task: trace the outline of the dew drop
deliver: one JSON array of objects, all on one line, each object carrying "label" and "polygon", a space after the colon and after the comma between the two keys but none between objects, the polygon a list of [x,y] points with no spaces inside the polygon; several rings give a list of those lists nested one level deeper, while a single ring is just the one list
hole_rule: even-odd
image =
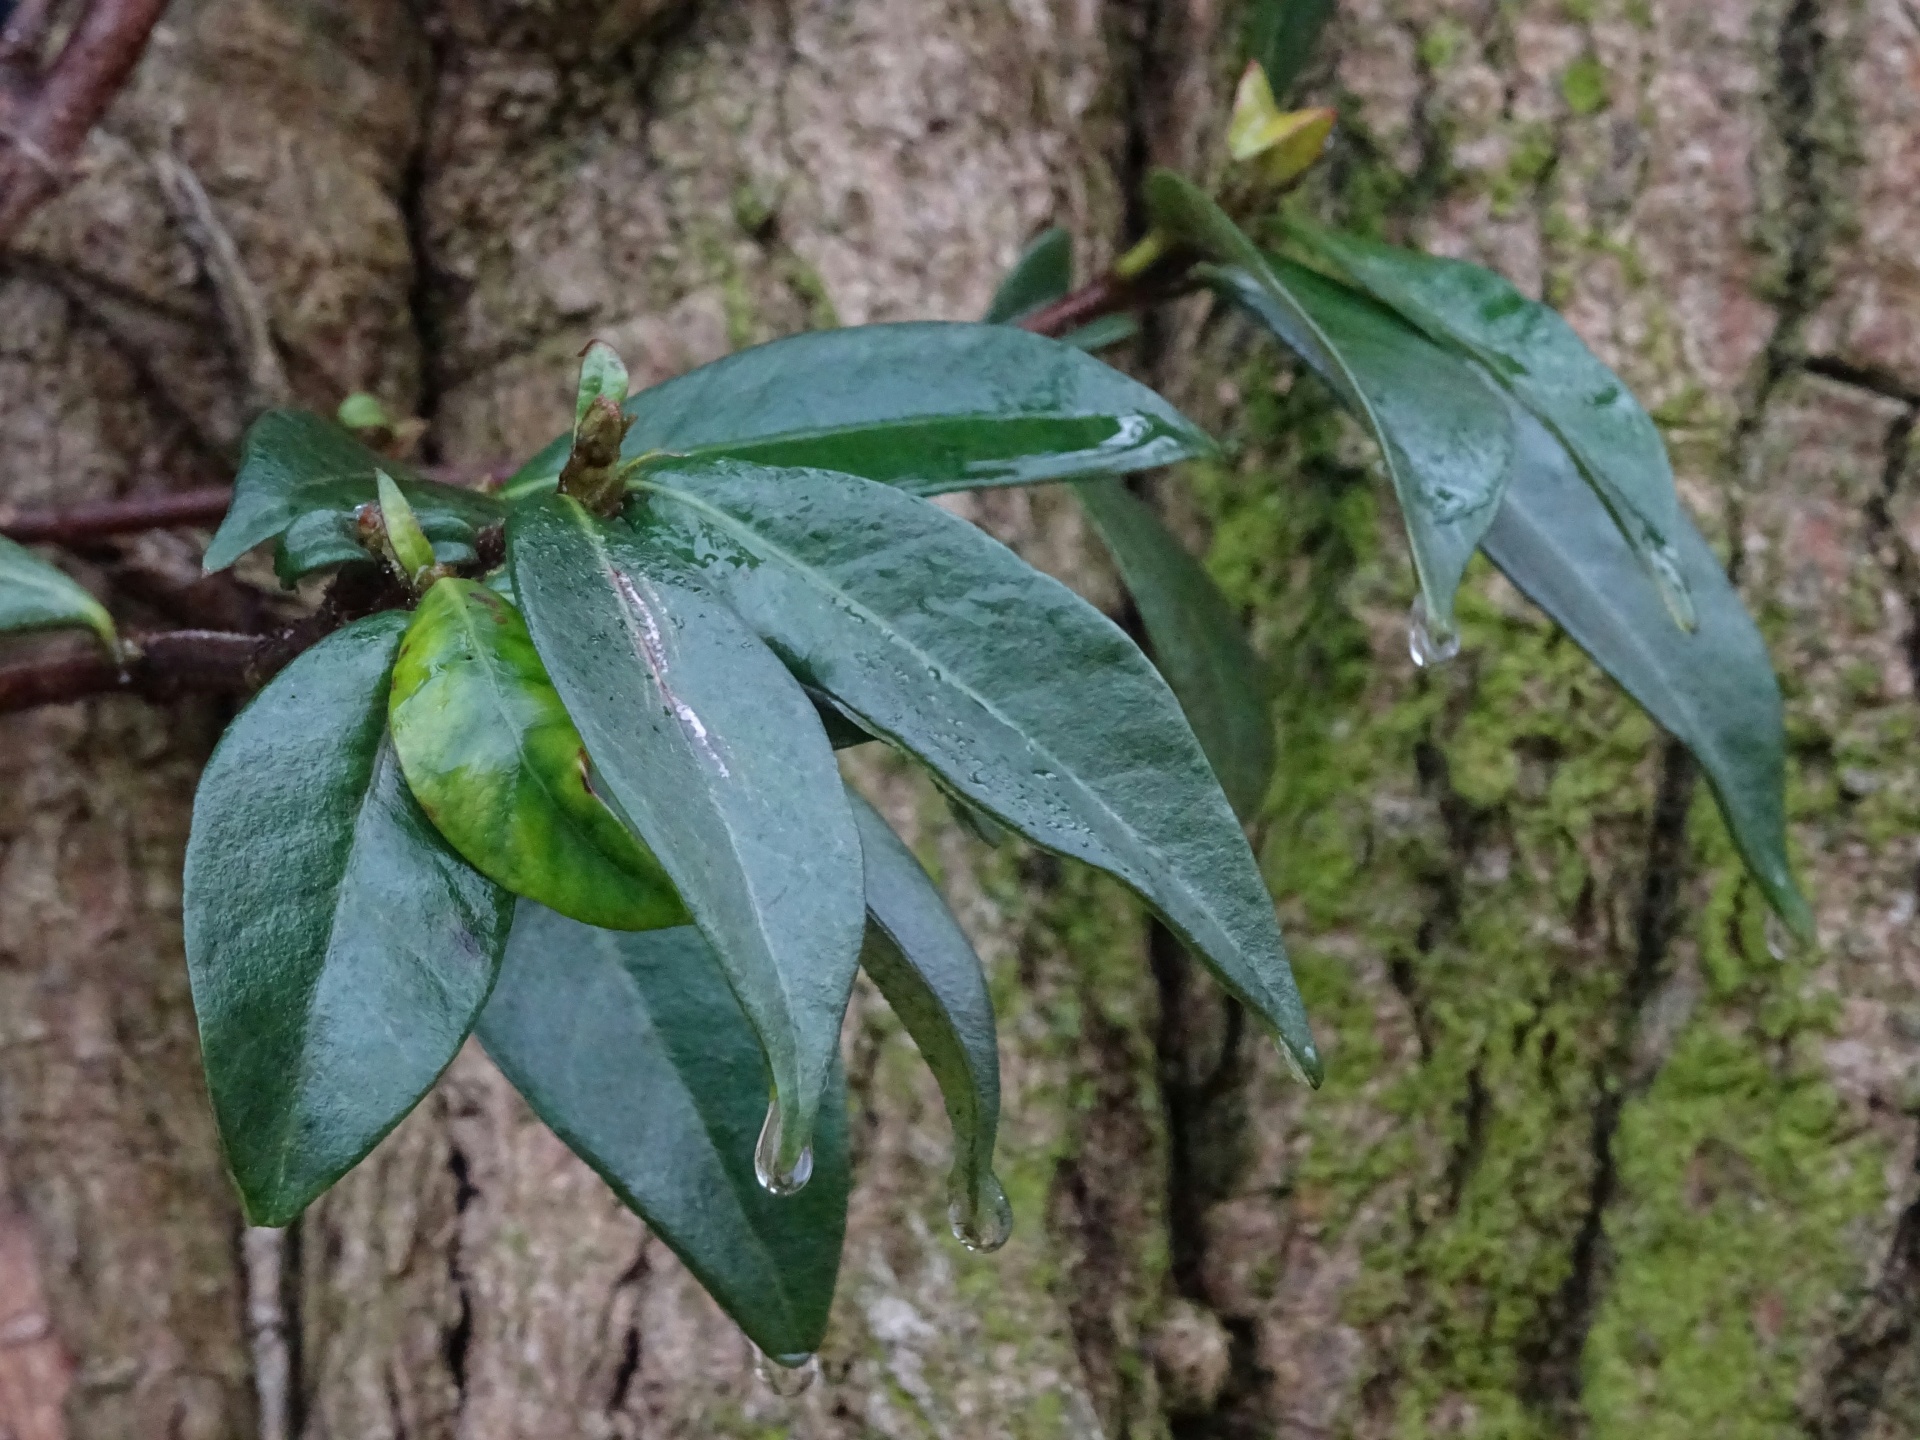
[{"label": "dew drop", "polygon": [[1764,920],[1763,931],[1765,944],[1770,957],[1777,962],[1785,960],[1790,952],[1791,936],[1786,922],[1776,913],[1769,912]]},{"label": "dew drop", "polygon": [[1659,544],[1648,547],[1646,562],[1664,605],[1673,621],[1683,630],[1691,632],[1697,628],[1697,615],[1690,588],[1680,566],[1677,554],[1669,545]]},{"label": "dew drop", "polygon": [[1409,614],[1408,643],[1410,656],[1417,667],[1426,668],[1444,663],[1459,655],[1461,640],[1457,630],[1434,626],[1430,620],[1423,596],[1416,596]]},{"label": "dew drop", "polygon": [[787,1155],[777,1096],[770,1103],[755,1150],[754,1159],[756,1178],[763,1189],[776,1196],[789,1196],[801,1190],[810,1179],[813,1167],[813,1153],[810,1145],[802,1145],[796,1154]]},{"label": "dew drop", "polygon": [[1013,1221],[1011,1207],[1003,1187],[990,1171],[976,1183],[957,1166],[949,1182],[948,1218],[953,1234],[969,1250],[978,1253],[990,1253],[1003,1247],[1012,1235]]},{"label": "dew drop", "polygon": [[756,1349],[755,1370],[760,1381],[780,1397],[790,1399],[799,1396],[811,1387],[818,1375],[820,1368],[817,1356],[811,1353],[771,1356]]}]

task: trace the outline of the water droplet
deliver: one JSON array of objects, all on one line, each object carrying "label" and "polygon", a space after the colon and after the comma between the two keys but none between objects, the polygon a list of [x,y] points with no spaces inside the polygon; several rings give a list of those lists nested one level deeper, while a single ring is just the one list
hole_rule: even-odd
[{"label": "water droplet", "polygon": [[1010,1203],[998,1178],[988,1171],[977,1184],[957,1166],[950,1178],[948,1216],[951,1229],[956,1238],[971,1251],[982,1253],[996,1251],[1006,1244],[1012,1234],[1013,1218]]},{"label": "water droplet", "polygon": [[1787,924],[1778,913],[1769,912],[1766,916],[1763,927],[1764,941],[1769,954],[1776,962],[1785,960],[1790,952],[1792,938]]},{"label": "water droplet", "polygon": [[1680,566],[1678,556],[1671,546],[1663,544],[1649,544],[1645,555],[1646,563],[1665,607],[1676,624],[1685,631],[1692,632],[1697,628],[1697,616],[1689,585]]},{"label": "water droplet", "polygon": [[1408,643],[1410,656],[1417,667],[1426,668],[1447,662],[1459,654],[1462,642],[1456,629],[1435,626],[1430,620],[1424,598],[1416,595],[1409,616]]},{"label": "water droplet", "polygon": [[782,1398],[795,1398],[811,1387],[818,1375],[820,1368],[817,1356],[809,1353],[774,1356],[755,1350],[755,1371],[761,1382]]},{"label": "water droplet", "polygon": [[813,1156],[810,1144],[802,1144],[792,1153],[785,1139],[777,1096],[770,1104],[755,1150],[754,1159],[756,1178],[765,1191],[777,1196],[789,1196],[801,1190],[812,1176]]}]

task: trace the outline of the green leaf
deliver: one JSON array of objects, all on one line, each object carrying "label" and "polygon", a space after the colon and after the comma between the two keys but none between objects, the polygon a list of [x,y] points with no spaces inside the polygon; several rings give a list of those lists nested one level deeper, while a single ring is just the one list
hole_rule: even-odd
[{"label": "green leaf", "polygon": [[629,377],[627,369],[618,353],[604,341],[591,341],[583,354],[576,401],[575,434],[594,401],[604,396],[619,406],[628,399]]},{"label": "green leaf", "polygon": [[1779,691],[1764,643],[1711,549],[1684,517],[1677,535],[1676,563],[1697,604],[1698,628],[1689,634],[1672,625],[1604,504],[1584,482],[1557,438],[1516,408],[1517,461],[1513,483],[1484,544],[1489,555],[1517,587],[1564,627],[1576,642],[1696,757],[1707,776],[1738,848],[1774,908],[1804,935],[1811,932],[1811,915],[1793,880],[1787,854],[1784,813],[1784,738]]},{"label": "green leaf", "polygon": [[[638,394],[626,406],[635,419],[621,453],[630,460],[656,450],[686,456],[729,456],[774,466],[819,466],[892,483],[920,494],[1124,473],[1213,452],[1211,440],[1156,393],[1073,347],[1008,326],[933,322],[878,325],[808,333],[751,348]],[[566,444],[558,441],[528,463],[503,489],[510,501],[551,487],[566,458]]]},{"label": "green leaf", "polygon": [[1000,1099],[997,1047],[993,1010],[983,969],[973,947],[925,870],[870,804],[849,790],[862,845],[869,925],[861,962],[917,1046],[940,1087],[956,1142],[949,1184],[949,1217],[956,1235],[973,1250],[997,1250],[1009,1236],[1012,1219],[1006,1195],[992,1168]]},{"label": "green leaf", "polygon": [[105,608],[80,584],[26,548],[0,536],[0,633],[71,628],[91,628],[111,652],[118,645],[114,623]]},{"label": "green leaf", "polygon": [[781,1110],[781,1175],[795,1170],[837,1050],[840,1025],[857,965],[864,913],[858,839],[831,748],[811,701],[780,662],[644,523],[641,530],[598,520],[566,496],[534,498],[511,512],[506,536],[514,586],[535,645],[592,758],[608,799],[657,855],[697,923],[715,947],[769,1057]]},{"label": "green leaf", "polygon": [[1212,272],[1211,279],[1221,293],[1251,313],[1308,363],[1373,435],[1382,450],[1407,529],[1428,621],[1442,634],[1452,633],[1454,598],[1466,566],[1495,515],[1509,477],[1513,450],[1512,427],[1503,398],[1483,381],[1472,365],[1437,345],[1373,301],[1297,265],[1277,260],[1261,275],[1236,265]]},{"label": "green leaf", "polygon": [[1266,795],[1274,765],[1273,723],[1268,703],[1268,678],[1265,666],[1248,642],[1241,621],[1206,569],[1172,536],[1154,513],[1117,482],[1088,482],[1075,487],[1079,498],[1116,562],[1152,645],[1155,664],[1172,688],[1235,812],[1245,821],[1256,814]]},{"label": "green leaf", "polygon": [[1062,343],[1087,352],[1095,352],[1133,338],[1139,331],[1139,321],[1132,314],[1113,314],[1098,318],[1068,333],[1061,338]]},{"label": "green leaf", "polygon": [[1435,340],[1468,354],[1567,447],[1588,482],[1599,492],[1656,585],[1676,624],[1691,626],[1694,615],[1677,547],[1684,524],[1667,453],[1658,429],[1620,378],[1599,361],[1555,311],[1524,296],[1500,275],[1464,262],[1428,256],[1292,221],[1289,233]]},{"label": "green leaf", "polygon": [[1311,57],[1318,35],[1335,9],[1334,0],[1254,0],[1247,14],[1249,56],[1263,66],[1275,96],[1283,101]]},{"label": "green leaf", "polygon": [[207,1077],[226,1154],[253,1224],[284,1225],[368,1152],[415,1104],[457,1052],[493,985],[513,900],[449,851],[408,793],[384,730],[389,672],[408,617],[385,611],[337,632],[295,660],[234,721],[212,755],[196,796],[184,878],[185,946]]},{"label": "green leaf", "polygon": [[377,501],[377,471],[397,472],[398,481],[439,559],[455,564],[472,560],[475,532],[500,518],[500,507],[486,495],[419,479],[393,461],[370,450],[339,425],[315,415],[296,411],[270,411],[260,417],[249,431],[232,503],[202,562],[209,572],[227,567],[252,547],[285,534],[282,578],[367,556],[353,529],[357,509]]},{"label": "green leaf", "polygon": [[408,500],[396,482],[382,469],[376,472],[376,489],[381,518],[394,563],[398,566],[404,578],[415,583],[434,563],[433,551]]},{"label": "green leaf", "polygon": [[1269,899],[1244,836],[1169,688],[1125,634],[1084,601],[966,522],[897,489],[822,470],[775,472],[731,462],[661,466],[640,482],[652,509],[674,520],[716,584],[804,682],[827,692],[866,729],[919,757],[967,800],[1037,843],[1118,875],[1155,906],[1230,988],[1277,1029],[1309,1075],[1319,1067]]},{"label": "green leaf", "polygon": [[1072,241],[1069,231],[1057,226],[1042,233],[1025,250],[999,286],[983,318],[988,323],[1009,323],[1065,295],[1071,287]]},{"label": "green leaf", "polygon": [[474,866],[498,884],[590,925],[630,931],[686,924],[689,917],[658,862],[594,792],[586,750],[533,647],[523,618],[508,602],[474,581],[446,578],[432,586],[415,613],[396,662],[389,711],[391,735],[410,789],[442,835]]},{"label": "green leaf", "polygon": [[763,1352],[788,1359],[817,1349],[825,1332],[841,1252],[849,1186],[844,1084],[837,1062],[829,1073],[815,1147],[814,1178],[802,1194],[770,1196],[756,1183],[753,1157],[769,1082],[760,1047],[709,946],[691,926],[631,934],[592,929],[532,904],[522,904],[496,989],[477,1030],[489,1054],[542,1119],[638,1213]]}]

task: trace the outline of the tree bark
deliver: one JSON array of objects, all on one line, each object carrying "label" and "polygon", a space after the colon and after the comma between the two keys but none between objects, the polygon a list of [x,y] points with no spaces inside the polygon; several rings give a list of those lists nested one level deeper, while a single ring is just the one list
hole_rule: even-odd
[{"label": "tree bark", "polygon": [[[1795,947],[1770,926],[1690,765],[1573,647],[1484,567],[1465,596],[1466,654],[1423,673],[1405,655],[1411,567],[1375,460],[1321,392],[1232,320],[1192,302],[1150,324],[1129,363],[1236,444],[1232,459],[1153,487],[1244,611],[1276,673],[1281,767],[1257,834],[1330,1067],[1311,1095],[1119,888],[1031,852],[966,840],[907,766],[864,758],[860,777],[939,869],[988,962],[1000,1004],[1013,1244],[975,1258],[945,1235],[945,1116],[898,1024],[863,990],[847,1027],[858,1185],[822,1384],[789,1401],[754,1381],[750,1349],[673,1260],[469,1049],[416,1114],[288,1235],[276,1293],[224,1176],[201,1082],[179,944],[178,878],[194,776],[223,715],[113,698],[0,721],[0,1405],[0,1428],[42,1440],[50,1393],[69,1437],[945,1436],[1906,1436],[1920,1431],[1920,953],[1913,938],[1920,877],[1920,497],[1910,447],[1920,388],[1920,23],[1902,0],[1597,0],[1550,9],[1468,0],[1345,0],[1308,82],[1343,124],[1304,198],[1322,216],[1491,264],[1557,304],[1657,413],[1689,503],[1764,624],[1788,695],[1795,845],[1821,942]],[[1151,162],[1213,171],[1237,57],[1232,6],[1081,0],[598,0],[174,0],[133,83],[87,148],[83,175],[0,254],[0,505],[36,508],[225,482],[263,378],[319,409],[360,388],[428,421],[428,459],[463,466],[526,453],[564,426],[574,353],[599,335],[649,384],[742,345],[816,325],[975,316],[1025,239],[1053,221],[1075,230],[1084,275],[1130,238],[1129,188]],[[969,497],[956,506],[1118,614],[1122,597],[1068,500],[1044,490]],[[114,540],[81,565],[131,615]],[[183,539],[132,542],[148,563],[192,563]]]}]

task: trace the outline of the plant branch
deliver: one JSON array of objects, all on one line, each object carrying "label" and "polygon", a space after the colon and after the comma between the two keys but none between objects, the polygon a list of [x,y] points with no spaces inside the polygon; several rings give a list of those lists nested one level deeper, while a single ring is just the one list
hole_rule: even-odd
[{"label": "plant branch", "polygon": [[1200,257],[1196,252],[1179,248],[1156,259],[1137,276],[1125,277],[1111,270],[1076,290],[1014,322],[1021,328],[1056,340],[1102,317],[1156,303],[1178,294],[1184,288],[1188,273]]},{"label": "plant branch", "polygon": [[218,525],[232,500],[231,487],[213,486],[166,494],[135,496],[120,500],[49,509],[0,508],[0,534],[21,544],[52,543],[71,547],[105,537],[171,527],[204,527]]},{"label": "plant branch", "polygon": [[[8,242],[31,213],[67,183],[89,133],[121,90],[142,54],[167,0],[91,0],[56,58],[42,73],[30,73],[18,87],[0,94],[0,246]],[[12,25],[7,32],[8,45],[32,46],[47,21],[47,8],[29,3],[17,40]]]}]

